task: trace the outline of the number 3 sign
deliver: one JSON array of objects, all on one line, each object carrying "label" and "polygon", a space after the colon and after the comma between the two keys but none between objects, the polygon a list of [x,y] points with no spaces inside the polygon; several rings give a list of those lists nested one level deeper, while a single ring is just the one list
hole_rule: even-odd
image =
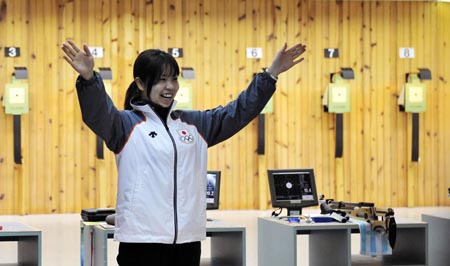
[{"label": "number 3 sign", "polygon": [[5,50],[5,57],[19,57],[20,55],[20,48],[18,47],[5,47],[4,52]]}]

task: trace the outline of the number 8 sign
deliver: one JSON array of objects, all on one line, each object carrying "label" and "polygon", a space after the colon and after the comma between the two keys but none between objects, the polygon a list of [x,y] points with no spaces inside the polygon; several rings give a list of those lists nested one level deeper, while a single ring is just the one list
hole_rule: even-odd
[{"label": "number 8 sign", "polygon": [[415,58],[415,55],[414,48],[410,48],[406,47],[408,48],[399,48],[399,54],[400,58]]}]

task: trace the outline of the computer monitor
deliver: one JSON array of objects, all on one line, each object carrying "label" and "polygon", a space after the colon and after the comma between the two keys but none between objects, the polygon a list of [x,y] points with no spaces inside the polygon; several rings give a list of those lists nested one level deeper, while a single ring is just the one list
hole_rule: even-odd
[{"label": "computer monitor", "polygon": [[217,209],[219,208],[220,190],[220,182],[221,172],[219,171],[207,171],[207,179],[206,194],[207,210],[212,210]]},{"label": "computer monitor", "polygon": [[268,175],[272,206],[282,208],[287,208],[288,212],[288,216],[302,214],[302,208],[318,205],[317,189],[316,188],[314,170],[312,169],[268,169]]}]

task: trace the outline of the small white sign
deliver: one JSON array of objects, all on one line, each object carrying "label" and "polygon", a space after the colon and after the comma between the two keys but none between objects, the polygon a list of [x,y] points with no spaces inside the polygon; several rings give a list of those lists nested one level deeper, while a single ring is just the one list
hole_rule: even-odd
[{"label": "small white sign", "polygon": [[248,47],[246,51],[247,58],[255,59],[260,58],[262,58],[263,54],[262,53],[262,48],[252,47]]},{"label": "small white sign", "polygon": [[399,48],[399,54],[400,58],[404,58],[408,59],[411,58],[415,58],[415,55],[414,48],[410,47],[402,47],[404,48]]},{"label": "small white sign", "polygon": [[98,47],[92,46],[94,47],[89,47],[90,51],[92,54],[94,58],[103,58],[104,53],[103,52],[104,48],[102,47]]}]

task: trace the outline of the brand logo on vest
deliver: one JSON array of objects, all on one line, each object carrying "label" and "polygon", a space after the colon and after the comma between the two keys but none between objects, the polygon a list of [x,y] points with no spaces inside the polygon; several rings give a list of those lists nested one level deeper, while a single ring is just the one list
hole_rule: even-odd
[{"label": "brand logo on vest", "polygon": [[152,137],[153,138],[154,138],[158,135],[155,131],[151,131],[148,135]]},{"label": "brand logo on vest", "polygon": [[189,144],[193,143],[194,139],[194,137],[185,129],[180,129],[182,130],[177,130],[178,134],[179,134],[180,138],[181,141],[187,144]]}]

